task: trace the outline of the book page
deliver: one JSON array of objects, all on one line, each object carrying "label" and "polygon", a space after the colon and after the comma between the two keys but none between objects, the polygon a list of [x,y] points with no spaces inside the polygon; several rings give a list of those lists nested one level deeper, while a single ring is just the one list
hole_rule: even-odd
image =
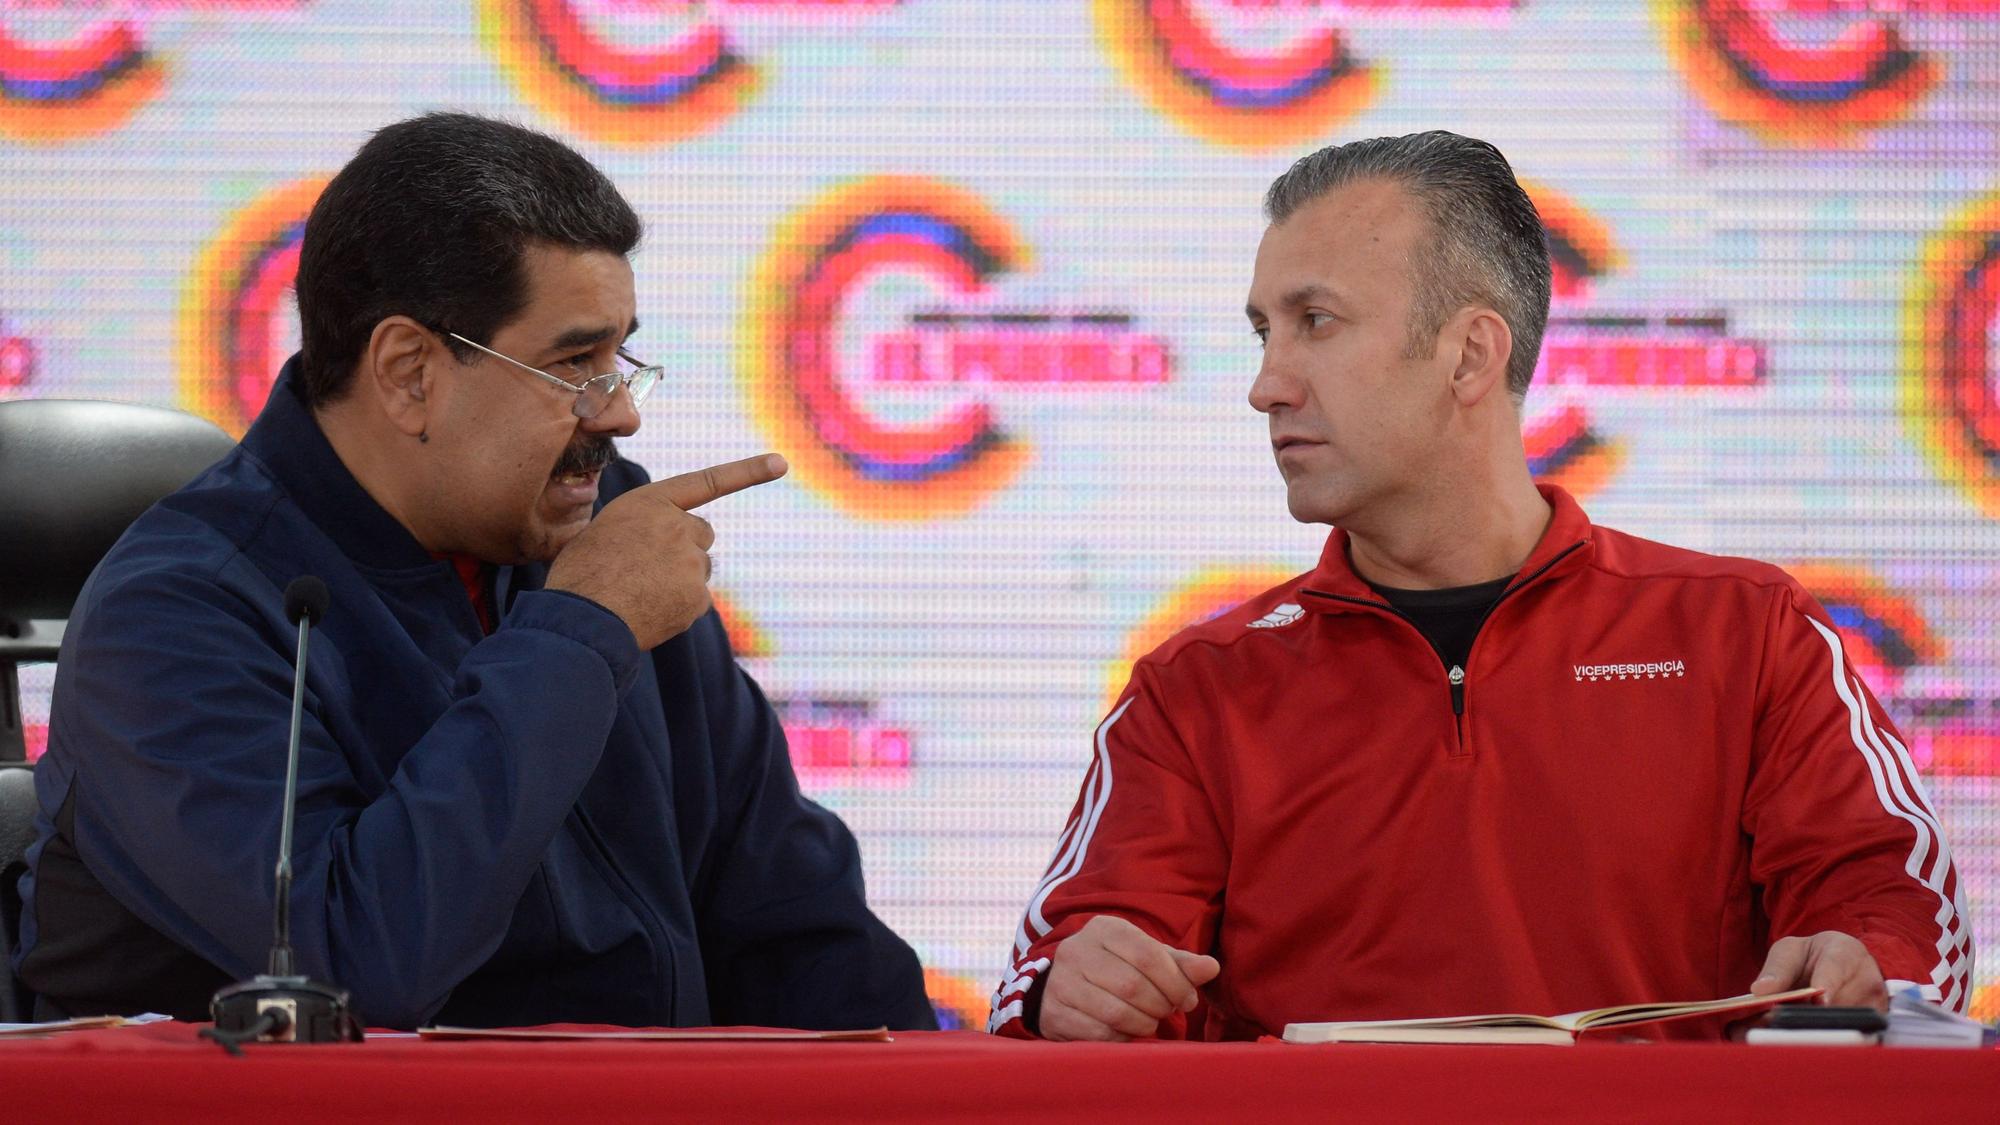
[{"label": "book page", "polygon": [[1563,1024],[1559,1018],[1520,1014],[1362,1021],[1340,1021],[1287,1024],[1283,1038],[1294,1042],[1333,1041],[1328,1037],[1400,1031],[1427,1031],[1459,1033],[1489,1029],[1535,1029],[1573,1035],[1573,1029]]},{"label": "book page", "polygon": [[1304,1030],[1322,1026],[1293,1024],[1287,1028],[1286,1040],[1295,1043],[1352,1043],[1502,1045],[1574,1045],[1577,1040],[1575,1033],[1551,1026],[1537,1025],[1483,1026],[1399,1026],[1392,1023],[1385,1026],[1368,1027],[1355,1025],[1335,1026],[1326,1031],[1317,1033]]},{"label": "book page", "polygon": [[1557,1017],[1555,1022],[1573,1030],[1595,1027],[1605,1027],[1692,1015],[1722,1013],[1738,1010],[1753,1010],[1812,999],[1820,995],[1822,989],[1804,988],[1761,996],[1751,994],[1700,1002],[1633,1004],[1611,1007]]},{"label": "book page", "polygon": [[[1547,1031],[1570,1037],[1589,1029],[1616,1027],[1696,1015],[1758,1010],[1817,997],[1822,990],[1808,988],[1762,996],[1744,995],[1708,1001],[1629,1004],[1551,1016],[1509,1014],[1366,1021],[1341,1021],[1288,1024],[1282,1037],[1291,1042],[1384,1041],[1417,1042],[1478,1042],[1480,1032]],[[1483,1041],[1528,1041],[1524,1035]],[[1543,1037],[1534,1041],[1560,1041]]]}]

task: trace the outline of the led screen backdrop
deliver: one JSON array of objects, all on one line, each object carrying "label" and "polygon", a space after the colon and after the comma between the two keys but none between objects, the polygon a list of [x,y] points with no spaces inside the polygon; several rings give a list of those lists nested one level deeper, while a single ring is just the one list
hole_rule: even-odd
[{"label": "led screen backdrop", "polygon": [[[1529,183],[1548,223],[1558,276],[1553,323],[1525,427],[1537,472],[1571,487],[1600,522],[1683,545],[1786,563],[1825,601],[1921,764],[1964,875],[1975,931],[2000,936],[2000,387],[1991,332],[2000,302],[2000,0],[1520,0],[717,0],[510,0],[413,4],[343,0],[0,3],[0,394],[115,397],[182,406],[240,431],[297,338],[289,291],[301,221],[319,185],[377,125],[436,106],[502,114],[569,138],[621,183],[650,225],[636,264],[644,329],[633,349],[670,371],[628,451],[658,475],[777,448],[796,466],[791,479],[717,503],[716,591],[743,659],[783,712],[804,784],[860,834],[875,906],[920,949],[947,1019],[976,1024],[1089,756],[1091,730],[1131,659],[1176,629],[1311,565],[1324,530],[1294,525],[1247,391],[1259,357],[1241,311],[1268,180],[1299,154],[1334,140],[1445,127],[1496,141]],[[2000,1015],[2000,956],[1976,975],[1983,1015]],[[28,676],[31,717],[46,713],[47,670]]]}]

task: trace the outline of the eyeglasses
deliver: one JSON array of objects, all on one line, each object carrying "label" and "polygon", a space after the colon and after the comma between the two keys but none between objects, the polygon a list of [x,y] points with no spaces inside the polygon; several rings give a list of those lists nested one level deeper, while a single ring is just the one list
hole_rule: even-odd
[{"label": "eyeglasses", "polygon": [[621,348],[616,352],[619,358],[635,366],[629,370],[608,372],[574,383],[534,367],[452,332],[448,336],[481,352],[499,358],[575,395],[571,413],[582,419],[593,419],[608,406],[620,387],[625,388],[635,409],[645,400],[657,384],[663,372],[662,366],[645,364]]}]

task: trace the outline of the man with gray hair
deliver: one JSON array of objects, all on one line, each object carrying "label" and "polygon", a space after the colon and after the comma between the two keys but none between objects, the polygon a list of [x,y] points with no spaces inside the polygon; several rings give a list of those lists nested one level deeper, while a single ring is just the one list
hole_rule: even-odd
[{"label": "man with gray hair", "polygon": [[1080,798],[1016,936],[1012,965],[995,996],[991,1031],[1052,1039],[1245,1038],[1278,1033],[1290,1022],[1573,1010],[1814,986],[1829,1003],[1885,1006],[1889,989],[1910,986],[1962,1010],[1973,956],[1950,853],[1900,737],[1849,664],[1826,612],[1791,577],[1763,563],[1701,555],[1594,526],[1564,490],[1531,479],[1520,421],[1549,308],[1550,265],[1540,219],[1502,154],[1485,142],[1434,132],[1330,147],[1301,160],[1272,185],[1246,313],[1264,352],[1248,400],[1263,415],[1294,518],[1335,526],[1318,567],[1170,640],[1141,661],[1098,734]]}]

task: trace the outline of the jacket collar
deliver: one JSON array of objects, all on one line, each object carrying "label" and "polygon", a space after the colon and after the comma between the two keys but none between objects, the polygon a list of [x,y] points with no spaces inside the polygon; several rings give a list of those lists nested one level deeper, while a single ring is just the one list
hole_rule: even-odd
[{"label": "jacket collar", "polygon": [[[1543,534],[1506,589],[1509,594],[1526,584],[1552,578],[1586,564],[1591,553],[1592,524],[1579,505],[1563,488],[1543,482],[1536,487],[1552,509],[1551,519]],[[1332,611],[1358,600],[1387,608],[1387,603],[1354,570],[1349,552],[1350,536],[1344,529],[1335,529],[1327,542],[1318,566],[1309,576],[1302,592],[1317,595],[1315,608]]]},{"label": "jacket collar", "polygon": [[329,443],[313,415],[297,393],[298,355],[286,361],[265,405],[242,440],[243,449],[265,467],[305,516],[334,540],[350,558],[361,565],[383,569],[443,569],[406,528],[377,503],[356,480]]}]

